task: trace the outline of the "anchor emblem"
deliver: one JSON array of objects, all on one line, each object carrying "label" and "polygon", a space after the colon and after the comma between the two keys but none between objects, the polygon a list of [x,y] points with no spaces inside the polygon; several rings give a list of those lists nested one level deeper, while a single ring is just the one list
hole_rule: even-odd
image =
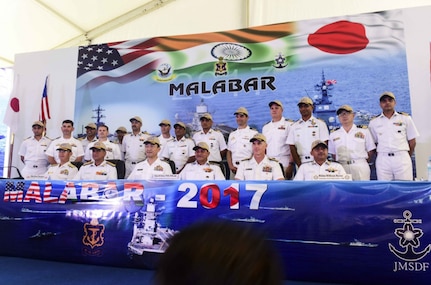
[{"label": "anchor emblem", "polygon": [[423,229],[415,228],[413,224],[421,224],[423,220],[419,219],[412,219],[412,213],[406,209],[403,213],[404,219],[394,219],[394,223],[400,224],[400,223],[404,224],[402,228],[396,228],[394,233],[399,239],[399,245],[406,250],[400,251],[395,248],[392,244],[388,244],[390,251],[399,258],[406,261],[417,261],[421,259],[427,255],[431,250],[431,244],[427,245],[425,249],[419,252],[417,252],[414,250],[420,246],[420,239],[423,235]]},{"label": "anchor emblem", "polygon": [[89,246],[93,248],[97,246],[99,247],[103,245],[104,243],[104,239],[103,235],[104,233],[105,227],[103,224],[99,224],[97,219],[92,219],[90,223],[85,223],[84,226],[84,231],[85,233],[82,240],[83,244]]}]

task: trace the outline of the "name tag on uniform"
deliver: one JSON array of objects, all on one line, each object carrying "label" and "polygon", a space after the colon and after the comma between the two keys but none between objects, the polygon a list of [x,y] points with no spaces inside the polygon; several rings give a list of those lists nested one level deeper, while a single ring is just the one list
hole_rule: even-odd
[{"label": "name tag on uniform", "polygon": [[337,180],[352,181],[352,175],[350,174],[318,174],[320,175],[315,175],[313,176],[313,180]]}]

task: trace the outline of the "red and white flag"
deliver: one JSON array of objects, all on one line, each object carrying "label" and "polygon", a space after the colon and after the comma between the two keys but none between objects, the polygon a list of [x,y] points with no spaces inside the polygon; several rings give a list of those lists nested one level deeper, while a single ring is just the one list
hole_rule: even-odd
[{"label": "red and white flag", "polygon": [[18,89],[19,85],[19,75],[17,74],[14,76],[14,80],[13,87],[5,114],[5,116],[3,122],[9,127],[12,134],[16,133],[19,127],[20,117],[20,97]]},{"label": "red and white flag", "polygon": [[50,115],[49,105],[48,96],[48,77],[50,76],[47,76],[45,80],[45,83],[44,88],[42,93],[41,104],[41,108],[39,116],[39,120],[46,124],[46,120],[51,118]]}]

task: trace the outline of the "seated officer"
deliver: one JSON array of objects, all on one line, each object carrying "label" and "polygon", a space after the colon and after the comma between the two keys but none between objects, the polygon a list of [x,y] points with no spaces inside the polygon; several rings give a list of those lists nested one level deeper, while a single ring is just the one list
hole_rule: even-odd
[{"label": "seated officer", "polygon": [[186,165],[180,174],[180,179],[183,180],[226,180],[218,164],[216,163],[211,163],[207,160],[210,155],[209,147],[206,142],[199,142],[194,148],[196,161],[191,163],[186,164]]},{"label": "seated officer", "polygon": [[88,162],[81,166],[76,176],[75,175],[75,180],[113,180],[117,179],[117,172],[116,168],[114,164],[105,160],[106,151],[106,147],[104,143],[97,141],[90,149],[92,152],[92,157],[93,161]]},{"label": "seated officer", "polygon": [[257,133],[249,140],[252,144],[252,157],[244,160],[240,163],[235,176],[235,180],[284,180],[283,172],[279,163],[277,160],[267,157],[265,153],[267,147],[266,138],[263,134]]},{"label": "seated officer", "polygon": [[136,164],[130,175],[126,179],[137,179],[135,180],[143,179],[145,180],[154,178],[154,175],[171,175],[172,173],[171,167],[166,162],[161,160],[158,156],[161,148],[160,140],[156,137],[148,137],[144,142],[146,159],[143,161]]},{"label": "seated officer", "polygon": [[293,180],[333,180],[344,179],[346,173],[342,165],[336,162],[331,162],[327,160],[328,154],[328,148],[327,144],[323,141],[319,140],[315,140],[312,144],[310,153],[315,160],[301,164]]},{"label": "seated officer", "polygon": [[58,156],[60,160],[60,164],[54,164],[50,166],[44,176],[49,180],[66,180],[73,179],[78,172],[78,168],[69,161],[72,154],[72,146],[68,143],[63,143],[56,149],[58,152]]}]

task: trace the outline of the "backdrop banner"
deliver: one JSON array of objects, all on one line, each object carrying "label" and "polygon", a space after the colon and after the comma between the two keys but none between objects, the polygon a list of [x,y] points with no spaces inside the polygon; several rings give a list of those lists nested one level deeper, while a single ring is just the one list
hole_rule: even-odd
[{"label": "backdrop banner", "polygon": [[226,220],[243,223],[264,231],[282,256],[288,279],[353,284],[423,284],[429,277],[431,254],[431,184],[427,182],[323,182],[201,181],[130,181],[122,180],[102,182],[92,181],[44,181],[0,180],[0,193],[3,198],[0,204],[0,254],[62,261],[125,267],[154,268],[158,258],[167,248],[171,237],[193,222],[204,220]]}]

